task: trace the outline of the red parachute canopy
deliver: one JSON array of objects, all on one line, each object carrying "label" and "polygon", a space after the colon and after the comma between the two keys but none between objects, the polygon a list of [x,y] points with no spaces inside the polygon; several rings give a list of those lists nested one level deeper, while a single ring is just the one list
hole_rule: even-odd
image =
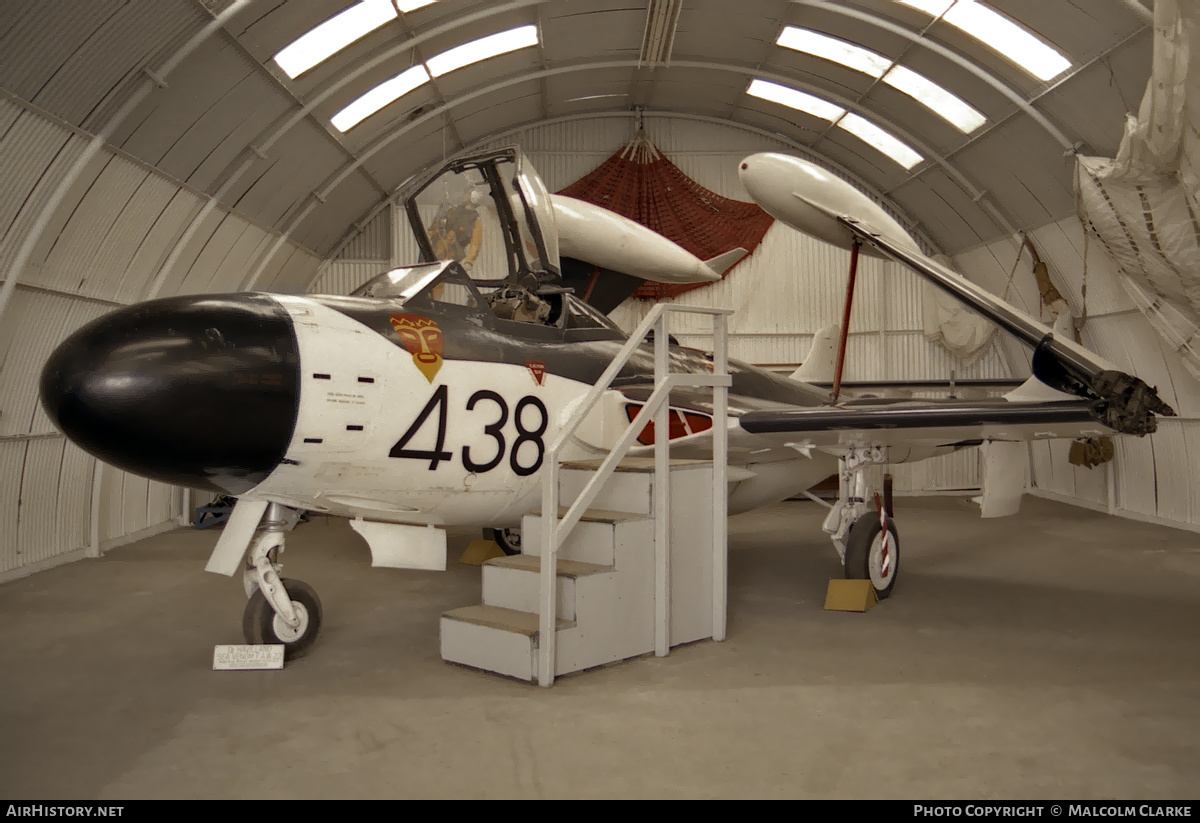
[{"label": "red parachute canopy", "polygon": [[[703,261],[740,247],[752,252],[757,248],[774,219],[758,205],[725,198],[707,189],[688,177],[650,142],[641,128],[634,138],[594,170],[558,193],[603,207],[643,225],[673,241]],[[672,284],[645,282],[632,296],[654,299],[670,298],[707,284]]]}]

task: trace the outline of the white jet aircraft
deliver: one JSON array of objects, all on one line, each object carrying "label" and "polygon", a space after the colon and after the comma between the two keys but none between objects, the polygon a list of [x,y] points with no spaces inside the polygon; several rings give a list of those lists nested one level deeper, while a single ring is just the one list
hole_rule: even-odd
[{"label": "white jet aircraft", "polygon": [[[507,148],[456,159],[407,187],[406,209],[425,262],[383,273],[348,296],[251,293],[173,297],[118,310],[83,327],[60,345],[43,370],[41,397],[55,424],[76,444],[110,464],[152,479],[239,497],[207,568],[228,575],[243,567],[249,600],[242,623],[249,643],[283,643],[290,658],[307,651],[320,630],[321,604],[311,586],[277,574],[285,534],[305,511],[345,516],[370,545],[375,565],[444,569],[446,526],[492,528],[510,552],[522,515],[536,506],[548,443],[628,340],[621,330],[564,284],[564,264],[581,259],[610,272],[670,282],[714,281],[745,252],[738,250],[706,263],[652,232],[596,206],[551,195],[517,149]],[[892,592],[900,558],[895,522],[878,496],[878,466],[922,459],[972,445],[989,444],[989,466],[1028,439],[1153,432],[1156,415],[1174,413],[1144,384],[925,257],[899,226],[862,194],[813,164],[781,155],[754,155],[743,162],[740,175],[753,198],[783,222],[832,242],[898,258],[1034,346],[1034,380],[1003,398],[970,401],[831,398],[829,390],[804,380],[826,378],[833,365],[829,342],[819,338],[810,361],[790,378],[732,360],[727,415],[717,421],[705,393],[687,388],[671,393],[671,456],[711,459],[714,425],[728,432],[729,511],[737,513],[790,498],[838,472],[840,495],[825,524],[851,578],[870,579],[880,598]],[[653,388],[654,346],[642,343],[562,454],[564,461],[604,455],[642,407]],[[711,373],[712,355],[671,345],[674,372]],[[984,490],[985,515],[1007,512],[1021,493],[1017,487]],[[646,427],[633,454],[652,452],[654,433]]]}]

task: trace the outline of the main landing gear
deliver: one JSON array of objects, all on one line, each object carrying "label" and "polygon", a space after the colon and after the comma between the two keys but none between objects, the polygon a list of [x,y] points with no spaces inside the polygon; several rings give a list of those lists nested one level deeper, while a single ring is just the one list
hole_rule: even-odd
[{"label": "main landing gear", "polygon": [[510,556],[520,554],[522,543],[522,532],[520,528],[489,529],[484,529],[484,538],[494,541],[506,555]]},{"label": "main landing gear", "polygon": [[891,516],[891,476],[882,474],[881,467],[887,463],[887,447],[883,446],[849,447],[839,458],[839,498],[824,522],[823,528],[830,536],[842,560],[846,579],[870,579],[878,600],[883,600],[891,594],[896,581],[900,556],[898,532]]},{"label": "main landing gear", "polygon": [[316,640],[322,621],[322,609],[320,601],[313,589],[303,581],[281,578],[282,564],[278,562],[278,553],[284,549],[284,533],[294,527],[301,514],[296,510],[272,503],[267,509],[262,522],[262,529],[251,545],[243,581],[249,599],[243,614],[243,634],[248,644],[283,644],[285,661],[304,655]]}]

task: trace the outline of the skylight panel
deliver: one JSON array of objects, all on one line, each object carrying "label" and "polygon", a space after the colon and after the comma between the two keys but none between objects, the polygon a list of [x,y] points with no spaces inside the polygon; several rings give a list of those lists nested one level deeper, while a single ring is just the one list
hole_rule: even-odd
[{"label": "skylight panel", "polygon": [[802,28],[789,26],[784,28],[777,41],[779,45],[829,60],[879,79],[921,103],[965,133],[969,133],[986,122],[986,118],[967,103],[927,78],[905,67],[893,64],[892,60],[877,53],[840,39]]},{"label": "skylight panel", "polygon": [[375,87],[335,114],[331,119],[332,124],[341,132],[345,132],[372,114],[429,81],[430,75],[423,64],[418,64]]},{"label": "skylight panel", "polygon": [[897,0],[902,4],[925,12],[935,17],[941,15],[945,21],[981,41],[1041,81],[1048,81],[1070,68],[1071,63],[1064,55],[1009,19],[975,0],[958,0],[952,4],[946,0]]},{"label": "skylight panel", "polygon": [[320,24],[281,50],[273,59],[292,80],[371,32],[397,17],[397,11],[407,13],[431,4],[436,0],[395,0],[394,5],[392,0],[362,0]]},{"label": "skylight panel", "polygon": [[786,86],[755,78],[750,83],[747,93],[753,96],[783,105],[829,121],[858,138],[895,161],[908,170],[925,159],[921,154],[889,133],[864,118],[828,101]]},{"label": "skylight panel", "polygon": [[430,74],[435,78],[465,66],[522,48],[538,44],[537,25],[527,25],[490,35],[447,50],[427,60]]},{"label": "skylight panel", "polygon": [[825,100],[789,87],[756,78],[752,80],[747,91],[750,95],[786,106],[832,122],[845,113],[844,109]]},{"label": "skylight panel", "polygon": [[778,45],[826,59],[866,74],[877,79],[882,77],[890,65],[892,61],[874,52],[845,41],[810,30],[787,25],[776,40]]},{"label": "skylight panel", "polygon": [[396,9],[390,0],[363,0],[320,24],[281,50],[274,58],[282,70],[293,79],[396,17]]},{"label": "skylight panel", "polygon": [[836,125],[849,132],[898,163],[906,169],[910,169],[924,159],[922,155],[892,135],[859,115],[849,112]]},{"label": "skylight panel", "polygon": [[970,133],[984,124],[986,120],[984,115],[957,96],[923,76],[903,66],[896,65],[882,78],[884,82],[920,102],[963,132]]},{"label": "skylight panel", "polygon": [[[376,86],[334,115],[330,122],[341,132],[345,132],[376,112],[430,80],[467,65],[539,43],[537,25],[529,25],[501,32],[454,47],[435,56]],[[409,0],[409,6],[416,9],[418,0]]]}]

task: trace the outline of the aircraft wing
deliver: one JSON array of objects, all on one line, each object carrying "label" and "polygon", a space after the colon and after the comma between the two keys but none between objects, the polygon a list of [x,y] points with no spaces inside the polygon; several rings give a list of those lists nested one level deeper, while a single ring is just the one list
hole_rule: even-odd
[{"label": "aircraft wing", "polygon": [[1032,371],[1039,381],[1054,389],[1093,402],[1092,409],[1107,427],[1125,434],[1143,435],[1155,431],[1156,415],[1169,416],[1176,414],[1152,387],[1047,326],[922,253],[900,225],[860,191],[808,161],[775,153],[760,153],[747,158],[740,165],[739,176],[752,198],[777,219],[803,232],[845,248],[862,248],[903,263],[938,289],[947,292],[1033,349]]},{"label": "aircraft wing", "polygon": [[982,517],[1000,517],[1017,512],[1025,483],[1025,441],[1059,438],[1095,437],[1117,433],[1097,420],[1104,413],[1095,407],[1100,401],[1078,398],[1030,402],[996,398],[981,400],[927,400],[845,405],[745,412],[730,429],[730,455],[734,454],[733,443],[737,443],[744,454],[745,440],[754,439],[761,449],[788,449],[814,458],[813,450],[836,454],[852,448],[887,447],[887,461],[894,464],[921,460],[971,445],[984,445],[981,508]]},{"label": "aircraft wing", "polygon": [[738,417],[738,427],[746,434],[736,433],[733,438],[740,440],[747,436],[774,443],[828,447],[849,442],[896,447],[942,448],[976,444],[984,440],[1022,441],[1039,439],[1091,437],[1113,434],[1113,430],[1097,421],[1093,401],[1078,399],[1043,402],[1016,402],[995,398],[978,400],[909,400],[849,403],[842,405],[745,412]]},{"label": "aircraft wing", "polygon": [[[1061,396],[1053,400],[1010,400],[999,397],[973,400],[877,398],[846,400],[837,405],[796,406],[730,394],[729,456],[733,462],[779,459],[781,449],[805,451],[810,448],[832,451],[847,444],[889,446],[893,462],[923,459],[934,454],[990,440],[1015,442],[1044,439],[1094,437],[1115,434],[1113,429],[1100,422],[1095,400]],[[711,456],[711,430],[672,440],[672,453],[678,457],[707,458]],[[711,395],[707,389],[683,389],[671,393],[671,406],[677,409],[711,415]],[[642,403],[649,394],[649,386],[632,386],[621,389],[629,400]]]}]

